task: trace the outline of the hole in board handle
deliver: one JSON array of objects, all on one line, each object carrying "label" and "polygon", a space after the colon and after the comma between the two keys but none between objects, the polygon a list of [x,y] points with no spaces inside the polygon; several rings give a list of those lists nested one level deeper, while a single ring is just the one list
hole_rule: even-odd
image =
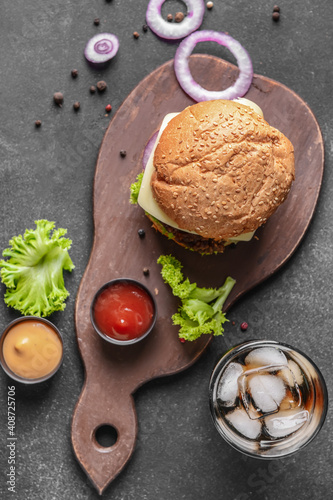
[{"label": "hole in board handle", "polygon": [[107,424],[104,424],[95,429],[94,435],[95,439],[95,440],[100,447],[107,448],[114,446],[117,441],[118,437],[118,433],[116,429],[116,428],[111,425]]}]

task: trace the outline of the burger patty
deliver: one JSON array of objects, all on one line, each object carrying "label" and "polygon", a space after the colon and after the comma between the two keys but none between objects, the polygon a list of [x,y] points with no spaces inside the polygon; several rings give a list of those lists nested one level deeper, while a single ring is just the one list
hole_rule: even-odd
[{"label": "burger patty", "polygon": [[169,237],[177,243],[182,246],[186,248],[200,253],[205,255],[209,255],[217,253],[223,253],[225,248],[226,240],[216,240],[212,238],[205,238],[195,234],[182,231],[166,224],[156,220],[149,217],[152,221],[155,228],[156,229],[163,234],[164,233],[168,233]]}]

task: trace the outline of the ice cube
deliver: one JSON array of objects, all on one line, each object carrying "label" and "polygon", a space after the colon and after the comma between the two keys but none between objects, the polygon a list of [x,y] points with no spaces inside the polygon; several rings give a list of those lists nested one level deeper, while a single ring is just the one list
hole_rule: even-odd
[{"label": "ice cube", "polygon": [[223,373],[217,389],[217,396],[221,401],[224,406],[229,407],[234,406],[239,392],[238,385],[238,378],[243,372],[243,366],[239,363],[235,363],[233,362],[228,365],[226,369]]},{"label": "ice cube", "polygon": [[296,381],[294,373],[289,369],[289,362],[287,367],[283,367],[282,369],[278,371],[278,375],[282,378],[285,384],[286,393],[284,398],[280,404],[280,410],[285,410],[297,407],[300,407],[302,403],[302,399],[299,387]]},{"label": "ice cube", "polygon": [[282,366],[287,365],[288,361],[286,357],[282,351],[277,348],[273,347],[264,347],[255,349],[248,354],[245,359],[245,362],[248,368],[252,368],[256,367],[273,365],[274,366]]},{"label": "ice cube", "polygon": [[226,418],[237,431],[245,437],[249,439],[256,439],[260,435],[262,428],[262,422],[259,420],[251,420],[245,410],[241,408],[238,408],[226,414]]},{"label": "ice cube", "polygon": [[295,361],[291,360],[289,360],[288,363],[289,368],[293,374],[296,382],[300,387],[303,383],[304,382],[303,375],[302,371],[299,366]]},{"label": "ice cube", "polygon": [[286,384],[286,385],[290,387],[294,387],[296,382],[294,374],[289,368],[289,363],[288,366],[283,368],[279,371],[279,374],[282,378]]},{"label": "ice cube", "polygon": [[248,385],[252,398],[257,409],[262,411],[264,414],[277,411],[281,402],[285,396],[286,392],[285,386],[283,380],[276,375],[266,374],[258,374],[249,378]]},{"label": "ice cube", "polygon": [[270,436],[274,438],[278,438],[285,437],[296,431],[302,427],[309,419],[309,414],[307,410],[297,409],[292,410],[280,411],[278,413],[268,416],[264,419],[266,429]]}]

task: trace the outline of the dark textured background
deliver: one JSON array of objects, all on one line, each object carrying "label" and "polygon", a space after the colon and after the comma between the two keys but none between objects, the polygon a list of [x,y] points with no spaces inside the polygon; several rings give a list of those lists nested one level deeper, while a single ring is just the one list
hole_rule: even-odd
[{"label": "dark textured background", "polygon": [[[16,433],[17,437],[16,494],[7,491],[7,387],[13,383],[0,371],[0,497],[29,500],[94,499],[99,497],[78,464],[71,448],[70,431],[72,412],[82,387],[84,374],[77,348],[74,325],[75,297],[89,257],[93,239],[92,186],[99,145],[114,113],[133,88],[156,67],[173,58],[176,46],[157,39],[152,32],[142,33],[148,0],[83,0],[75,2],[67,0],[14,0],[2,3],[0,10],[0,97],[0,201],[0,249],[6,248],[11,237],[33,227],[35,219],[46,218],[67,229],[73,244],[70,254],[76,266],[72,273],[65,276],[66,285],[71,294],[64,312],[54,314],[50,319],[63,331],[65,350],[63,366],[53,380],[39,387],[16,386]],[[308,232],[291,260],[272,278],[243,298],[230,311],[224,338],[215,339],[201,359],[185,373],[152,382],[141,388],[135,396],[139,426],[137,446],[130,462],[102,496],[114,500],[224,499],[229,500],[264,499],[327,499],[333,487],[332,472],[331,412],[316,440],[300,453],[280,461],[262,461],[243,457],[220,439],[211,421],[208,404],[208,380],[216,360],[231,343],[250,338],[276,339],[295,345],[309,354],[321,369],[332,395],[332,262],[333,258],[332,239],[333,183],[331,170],[333,145],[332,90],[332,33],[333,3],[329,0],[314,1],[308,0],[280,1],[281,17],[278,23],[272,22],[273,1],[215,0],[213,10],[206,11],[202,28],[226,31],[243,44],[251,55],[255,72],[283,83],[305,100],[315,114],[323,134],[326,155],[324,179],[318,206]],[[90,36],[103,31],[114,32],[121,39],[118,55],[105,72],[97,73],[89,68],[83,57],[83,49]],[[0,304],[0,329],[19,314]],[[90,95],[89,87],[100,79],[108,81],[108,91],[102,95]],[[211,46],[199,49],[234,62],[232,56],[221,47]],[[62,109],[53,106],[52,95],[57,90],[64,92],[65,101]],[[182,7],[181,2],[170,0],[164,12],[175,12]],[[81,110],[75,114],[71,103],[80,100]],[[250,323],[247,332],[241,332],[239,325],[243,321]],[[104,109],[109,102],[114,111],[106,118]],[[78,69],[79,77],[74,81],[70,74],[73,67]],[[92,23],[97,16],[101,20],[99,28]],[[37,130],[34,123],[39,118],[43,123]],[[139,31],[139,39],[133,39],[133,31]]]}]

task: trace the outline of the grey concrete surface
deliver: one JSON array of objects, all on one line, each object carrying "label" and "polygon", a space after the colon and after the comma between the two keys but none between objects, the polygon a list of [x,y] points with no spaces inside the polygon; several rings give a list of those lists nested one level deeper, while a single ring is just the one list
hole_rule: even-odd
[{"label": "grey concrete surface", "polygon": [[[73,244],[70,253],[76,268],[64,277],[70,294],[65,311],[52,315],[51,319],[63,333],[65,350],[63,366],[53,379],[41,387],[26,387],[16,383],[16,493],[8,491],[7,396],[11,380],[0,371],[0,497],[30,500],[97,499],[97,493],[76,461],[70,442],[71,417],[84,380],[84,372],[77,347],[74,325],[75,296],[88,261],[93,240],[92,197],[93,179],[98,150],[105,131],[115,112],[133,88],[147,75],[164,62],[173,58],[176,46],[157,39],[151,31],[142,31],[148,0],[82,0],[78,3],[68,0],[2,1],[0,9],[0,204],[0,250],[6,248],[11,237],[33,227],[36,219],[45,218],[56,222],[57,227],[66,227]],[[326,422],[316,440],[298,454],[277,462],[264,462],[242,456],[221,440],[211,422],[208,403],[208,382],[213,366],[228,345],[250,338],[277,339],[297,346],[310,355],[323,372],[332,398],[333,200],[332,29],[333,7],[331,0],[280,0],[281,15],[279,23],[272,22],[273,1],[215,0],[213,9],[205,12],[202,28],[228,32],[245,46],[252,58],[255,72],[281,82],[293,90],[310,106],[320,125],[325,144],[325,172],[318,205],[310,227],[296,253],[277,274],[243,298],[230,310],[224,338],[215,339],[201,359],[185,373],[145,384],[135,395],[139,426],[137,446],[130,462],[104,493],[105,500],[214,500],[286,500],[327,499],[332,491],[332,414],[329,410]],[[88,67],[83,57],[84,46],[91,36],[102,31],[114,32],[121,39],[118,55],[105,71],[97,72]],[[0,297],[0,329],[20,314],[8,308]],[[88,88],[102,78],[108,82],[107,93],[91,95]],[[55,91],[63,91],[65,98],[63,108],[55,107],[51,99]],[[210,46],[209,52],[233,61],[228,51]],[[180,10],[180,2],[170,1],[166,10]],[[80,71],[77,80],[70,77],[73,67]],[[77,113],[71,106],[77,99],[82,105]],[[239,324],[248,321],[249,329],[242,333]],[[109,116],[105,116],[105,107],[109,102],[113,108]],[[100,26],[93,25],[94,18],[100,18]],[[135,30],[141,35],[137,40],[132,36]],[[36,129],[35,122],[42,120],[41,128]],[[5,290],[2,284],[0,290],[2,297]]]}]

